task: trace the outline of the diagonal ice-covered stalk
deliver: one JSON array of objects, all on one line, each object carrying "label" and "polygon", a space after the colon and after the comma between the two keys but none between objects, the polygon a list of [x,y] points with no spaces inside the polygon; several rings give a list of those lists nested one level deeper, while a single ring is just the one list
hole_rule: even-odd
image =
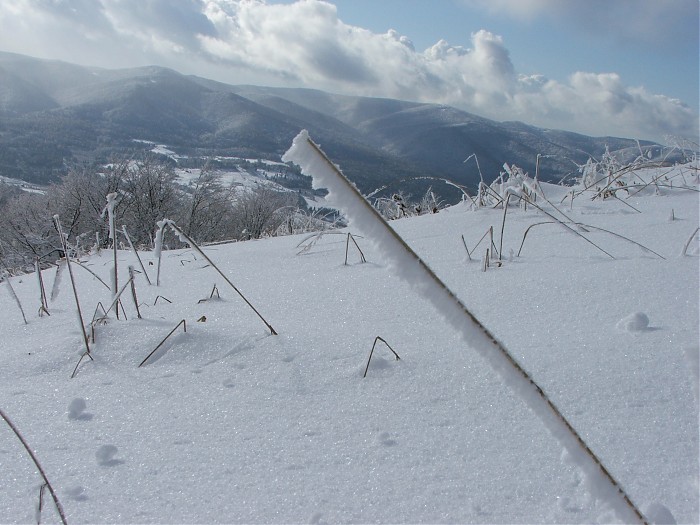
[{"label": "diagonal ice-covered stalk", "polygon": [[647,520],[549,397],[502,344],[467,308],[389,225],[352,184],[309,137],[305,129],[295,137],[291,147],[281,159],[299,165],[304,173],[313,177],[314,188],[326,188],[329,192],[328,198],[344,212],[349,222],[365,234],[389,263],[394,273],[417,289],[461,335],[464,341],[481,355],[503,380],[526,404],[537,416],[583,472],[593,495],[610,506],[622,521],[647,523]]}]

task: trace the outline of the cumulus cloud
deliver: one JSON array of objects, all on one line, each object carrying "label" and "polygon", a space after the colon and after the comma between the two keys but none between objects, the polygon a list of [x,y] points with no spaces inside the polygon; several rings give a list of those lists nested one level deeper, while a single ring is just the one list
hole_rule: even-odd
[{"label": "cumulus cloud", "polygon": [[[503,38],[483,29],[472,34],[469,47],[454,46],[443,40],[423,51],[417,51],[409,38],[393,30],[380,34],[342,23],[333,4],[320,0],[302,0],[289,4],[269,4],[259,0],[5,0],[0,5],[0,49],[56,58],[109,67],[154,63],[232,83],[309,86],[342,93],[444,103],[499,120],[520,120],[542,126],[569,129],[595,135],[610,134],[660,139],[664,134],[697,135],[697,115],[682,102],[629,85],[614,73],[575,72],[563,83],[537,75],[519,75]],[[520,9],[524,16],[547,9],[562,9],[583,3],[572,0],[489,0],[489,5]]]}]

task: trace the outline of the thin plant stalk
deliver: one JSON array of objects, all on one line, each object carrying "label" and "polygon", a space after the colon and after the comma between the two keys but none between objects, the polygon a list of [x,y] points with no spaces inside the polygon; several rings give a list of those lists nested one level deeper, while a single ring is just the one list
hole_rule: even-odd
[{"label": "thin plant stalk", "polygon": [[84,265],[78,260],[74,260],[73,262],[79,267],[85,270],[91,274],[94,277],[104,286],[109,290],[111,290],[111,288],[103,279],[88,267]]},{"label": "thin plant stalk", "polygon": [[[666,259],[660,254],[636,241],[629,238],[606,229],[581,223],[573,223],[574,225],[588,229],[601,231],[609,234],[636,245],[643,250],[651,253],[664,260]],[[526,238],[529,232],[533,227],[546,224],[556,224],[556,221],[546,221],[532,224],[525,230],[517,256],[520,256]]]},{"label": "thin plant stalk", "polygon": [[63,249],[70,278],[74,296],[81,332],[83,336],[83,340],[87,354],[90,355],[91,350],[90,349],[88,338],[83,319],[78,295],[71,264],[66,239],[63,232],[58,214],[53,216]]},{"label": "thin plant stalk", "polygon": [[47,477],[43,468],[36,457],[34,453],[22,435],[17,428],[5,413],[0,408],[0,415],[22,444],[37,468],[45,484],[49,491],[54,502],[55,506],[63,524],[67,525],[67,522],[63,508],[50,482]]},{"label": "thin plant stalk", "polygon": [[345,260],[344,265],[348,265],[348,259],[349,243],[351,239],[358,250],[360,254],[362,264],[366,262],[366,259],[363,253],[355,239],[353,235],[349,232],[347,234],[345,254]]},{"label": "thin plant stalk", "polygon": [[[502,260],[504,231],[505,225],[507,212],[509,204],[509,200],[511,196],[510,192],[507,196],[504,207],[503,217],[500,235],[499,250],[498,249],[499,256]],[[538,162],[539,160],[539,154],[538,156]]]},{"label": "thin plant stalk", "polygon": [[41,270],[38,256],[35,260],[35,272],[37,276],[40,293],[40,297],[41,305],[39,311],[40,317],[43,312],[49,315],[47,299],[44,284]]},{"label": "thin plant stalk", "polygon": [[149,286],[152,284],[142,260],[132,242],[128,234],[126,229],[126,225],[122,225],[122,232],[127,240],[128,243],[132,251],[136,257],[138,261],[143,274],[147,281]]},{"label": "thin plant stalk", "polygon": [[370,352],[364,372],[363,377],[364,379],[368,372],[369,367],[377,342],[380,341],[384,343],[394,355],[397,361],[401,359],[397,353],[393,349],[386,341],[386,340],[379,336],[378,335],[375,339]]},{"label": "thin plant stalk", "polygon": [[462,233],[461,237],[464,247],[467,253],[468,259],[470,261],[472,261],[471,255],[466,243],[465,239],[463,234]]},{"label": "thin plant stalk", "polygon": [[[117,293],[114,297],[112,302],[109,307],[106,311],[107,314],[114,308],[117,313],[117,319],[119,319],[118,312],[119,307],[117,305],[121,305],[120,297],[126,289],[132,282],[132,278],[130,278],[122,287]],[[122,306],[122,312],[124,312],[123,304]]]},{"label": "thin plant stalk", "polygon": [[689,238],[684,247],[682,252],[682,256],[686,256],[687,255],[687,251],[693,239],[696,235],[700,229],[700,227],[697,227]]},{"label": "thin plant stalk", "polygon": [[556,224],[558,224],[568,231],[580,237],[593,246],[605,254],[612,259],[615,259],[615,257],[600,247],[599,246],[564,222],[558,219],[535,203],[528,199],[531,205],[536,208],[543,213],[554,220]]},{"label": "thin plant stalk", "polygon": [[187,332],[186,327],[186,319],[182,319],[166,336],[143,360],[138,366],[139,367],[143,366],[148,360],[167,340],[181,325],[183,325],[183,329],[185,333]]},{"label": "thin plant stalk", "polygon": [[202,250],[194,240],[193,240],[186,234],[172,221],[168,221],[168,223],[173,230],[195,250],[202,255],[205,260],[214,268],[231,287],[244,301],[264,323],[270,331],[272,335],[278,335],[274,329],[242,293]]},{"label": "thin plant stalk", "polygon": [[[459,329],[464,338],[470,340],[472,345],[502,377],[513,381],[510,385],[522,398],[566,449],[580,457],[580,463],[610,485],[609,497],[610,503],[620,498],[621,507],[614,508],[623,519],[638,521],[645,524],[649,522],[608,470],[550,398],[506,348],[473,314],[408,245],[398,233],[390,227],[377,211],[362,196],[357,189],[342,173],[339,169],[308,136],[304,129],[294,140],[293,146],[282,158],[286,161],[301,158],[315,169],[325,167],[319,176],[332,194],[339,194],[351,201],[345,203],[346,209],[356,213],[361,222],[389,244],[385,249],[385,254],[397,264],[410,262],[411,274],[404,274],[404,279],[415,278],[431,282],[436,293],[425,294],[427,298],[441,311],[454,327]],[[316,158],[310,161],[301,150],[302,140],[315,152]]]},{"label": "thin plant stalk", "polygon": [[136,291],[135,286],[134,269],[132,265],[128,266],[129,280],[131,287],[132,296],[137,313],[137,316],[140,320],[142,317],[140,313]]},{"label": "thin plant stalk", "polygon": [[20,311],[25,325],[28,324],[23,308],[19,299],[15,292],[15,291],[11,283],[9,273],[5,270],[5,282],[9,291],[10,295],[12,296]]}]

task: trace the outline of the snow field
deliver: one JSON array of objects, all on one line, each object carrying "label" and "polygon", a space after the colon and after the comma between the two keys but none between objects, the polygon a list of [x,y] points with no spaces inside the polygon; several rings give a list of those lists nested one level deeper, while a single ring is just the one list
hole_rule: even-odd
[{"label": "snow field", "polygon": [[[96,327],[95,362],[83,361],[76,378],[69,378],[82,350],[68,276],[64,274],[59,297],[48,305],[52,316],[39,318],[37,280],[29,274],[12,282],[29,318],[27,326],[6,290],[0,287],[0,401],[36,453],[63,503],[69,522],[169,523],[200,522],[277,523],[364,522],[590,523],[615,521],[615,516],[593,499],[580,473],[540,422],[422,297],[389,271],[370,242],[351,229],[369,262],[362,264],[351,249],[349,266],[344,265],[345,236],[327,235],[302,256],[296,247],[305,235],[209,247],[206,252],[281,335],[275,336],[193,250],[164,251],[160,288],[136,278],[143,319],[137,319],[129,297],[123,296],[128,319]],[[467,262],[460,234],[471,248],[491,224],[499,232],[503,211],[456,206],[437,214],[392,222],[392,226],[515,356],[549,394],[638,505],[660,516],[666,508],[678,523],[698,522],[698,405],[686,355],[698,344],[698,256],[678,256],[698,220],[698,193],[672,191],[633,199],[640,215],[619,202],[575,200],[572,218],[631,237],[667,257],[665,261],[600,231],[586,234],[616,257],[614,261],[556,225],[536,227],[529,233],[521,256],[482,273],[479,261]],[[6,522],[33,522],[40,480],[18,441],[7,429],[0,431],[0,514]],[[111,293],[81,268],[74,268],[84,315],[91,318],[97,301],[108,303]],[[535,210],[509,210],[503,251],[518,250],[524,229],[544,218]],[[188,323],[166,342],[158,359],[136,366],[182,318]],[[399,362],[379,343],[366,379],[362,375],[373,340],[379,334],[402,356]],[[107,251],[84,262],[107,281],[112,259]],[[636,312],[649,318],[645,331],[620,330],[617,323]],[[131,253],[120,250],[119,270],[135,262]],[[47,288],[53,283],[54,270],[43,272]],[[222,299],[207,299],[215,282]],[[43,522],[58,519],[48,505]],[[154,280],[156,266],[146,266]]]}]

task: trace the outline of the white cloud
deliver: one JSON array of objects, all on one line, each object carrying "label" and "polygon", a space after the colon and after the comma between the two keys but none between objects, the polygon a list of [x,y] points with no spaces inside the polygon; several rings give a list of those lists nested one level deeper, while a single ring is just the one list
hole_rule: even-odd
[{"label": "white cloud", "polygon": [[[553,81],[538,75],[518,75],[503,38],[484,30],[472,34],[470,48],[454,46],[443,40],[423,52],[417,52],[409,39],[393,30],[381,35],[342,23],[333,4],[318,0],[301,0],[291,4],[269,4],[258,0],[8,0],[0,3],[0,49],[110,67],[154,63],[232,83],[256,82],[278,85],[303,85],[341,93],[398,98],[450,104],[481,115],[502,120],[520,120],[537,125],[569,129],[595,135],[611,134],[660,139],[664,134],[697,135],[697,115],[679,101],[628,85],[616,74],[574,72],[566,82]],[[545,10],[576,10],[577,0],[488,0],[495,10],[508,7],[532,16]],[[629,0],[616,0],[615,4],[628,5]]]}]

